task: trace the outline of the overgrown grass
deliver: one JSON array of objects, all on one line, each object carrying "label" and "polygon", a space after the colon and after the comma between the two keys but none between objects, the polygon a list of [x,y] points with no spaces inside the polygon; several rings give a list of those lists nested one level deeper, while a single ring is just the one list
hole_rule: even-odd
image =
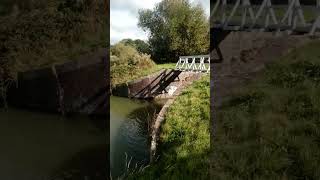
[{"label": "overgrown grass", "polygon": [[[153,73],[155,73],[161,70],[162,69],[174,69],[175,67],[175,63],[168,63],[164,64],[155,64],[149,68],[136,68],[134,73],[126,73],[126,75],[122,76],[116,76],[116,80],[115,78],[112,82],[113,83],[112,85],[114,86],[118,84],[125,83],[130,81],[135,80],[142,77],[147,76]],[[120,73],[120,72],[115,70],[117,72],[115,73]]]},{"label": "overgrown grass", "polygon": [[177,98],[173,104],[169,109],[165,118],[166,120],[163,126],[161,136],[161,144],[159,147],[160,156],[158,161],[145,169],[145,170],[133,176],[129,177],[129,179],[206,179],[209,175],[209,157],[208,159],[210,143],[209,121],[210,109],[210,86],[209,76],[205,76],[201,80],[194,82],[192,86],[183,91],[181,95]]},{"label": "overgrown grass", "polygon": [[[34,8],[27,11],[22,11],[16,14],[11,14],[0,16],[0,21],[2,25],[0,28],[0,41],[4,43],[0,43],[0,79],[15,78],[18,72],[49,66],[55,63],[60,63],[73,60],[84,54],[93,53],[100,48],[105,48],[107,40],[107,25],[105,20],[106,16],[103,10],[104,4],[102,0],[96,5],[89,6],[82,5],[84,10],[77,9],[78,7],[76,3],[67,5],[66,1],[53,2],[44,0],[42,3],[47,4],[44,8]],[[94,13],[90,11],[95,9]]]},{"label": "overgrown grass", "polygon": [[149,75],[153,73],[157,72],[163,69],[174,69],[176,64],[174,63],[167,63],[165,64],[157,64],[151,68],[150,69],[146,69],[142,70],[140,75],[139,75],[140,77],[143,76]]},{"label": "overgrown grass", "polygon": [[[171,108],[166,117],[166,122],[163,128],[161,139],[162,144],[160,148],[161,155],[158,162],[148,167],[143,171],[128,178],[131,179],[210,179],[258,179],[320,179],[320,50],[320,40],[293,51],[272,64],[268,65],[255,81],[239,90],[217,110],[217,127],[215,137],[213,142],[210,157],[208,152],[209,144],[209,78],[207,77],[196,83],[179,97]],[[209,164],[208,158],[212,159]]]},{"label": "overgrown grass", "polygon": [[225,103],[222,107],[217,110],[217,129],[216,138],[213,143],[212,156],[212,174],[214,179],[320,179],[320,50],[320,41],[317,41],[305,46],[305,47],[295,50],[272,64],[268,65],[260,77],[251,84],[243,88]]}]

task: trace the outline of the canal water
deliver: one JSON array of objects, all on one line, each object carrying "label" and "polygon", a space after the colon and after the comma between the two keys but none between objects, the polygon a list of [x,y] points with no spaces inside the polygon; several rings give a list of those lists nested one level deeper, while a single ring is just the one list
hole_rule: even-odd
[{"label": "canal water", "polygon": [[143,101],[131,100],[127,98],[111,97],[110,100],[110,160],[111,176],[114,178],[123,176],[129,171],[143,167],[149,162],[149,142],[148,123],[160,109],[161,105],[154,103]]},{"label": "canal water", "polygon": [[109,177],[107,159],[108,146],[107,143],[107,138],[105,130],[105,119],[93,119],[86,117],[74,117],[64,118],[59,115],[35,112],[31,112],[23,110],[11,109],[7,111],[0,109],[0,180],[37,180],[70,179],[79,179],[101,180]]},{"label": "canal water", "polygon": [[[58,114],[36,112],[32,111],[11,108],[6,110],[0,108],[0,180],[7,180],[79,180],[83,179],[98,180],[104,180],[111,176],[114,178],[122,176],[130,169],[144,167],[149,161],[149,140],[148,123],[160,109],[161,105],[157,103],[153,103],[146,101],[131,100],[127,98],[110,97],[110,134],[106,130],[107,123],[106,119],[94,119],[84,116],[73,116],[66,118]],[[108,169],[109,165],[111,171],[109,175]]]}]

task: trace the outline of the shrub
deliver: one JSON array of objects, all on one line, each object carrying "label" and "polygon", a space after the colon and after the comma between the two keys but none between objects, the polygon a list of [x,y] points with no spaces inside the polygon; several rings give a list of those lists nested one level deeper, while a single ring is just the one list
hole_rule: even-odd
[{"label": "shrub", "polygon": [[[76,8],[67,4],[68,0],[62,0],[54,3],[48,0],[43,0],[42,3],[47,5],[42,8],[35,6],[28,10],[22,9],[16,13],[8,14],[0,17],[0,43],[0,77],[15,77],[17,72],[52,65],[52,64],[72,60],[73,56],[78,56],[84,53],[93,51],[98,47],[105,47],[107,39],[105,34],[106,28],[105,15],[102,10],[103,4],[97,4],[95,6],[91,3],[76,4]],[[80,6],[85,6],[81,10]]]},{"label": "shrub", "polygon": [[133,78],[138,76],[141,71],[145,69],[152,68],[156,64],[151,60],[149,55],[139,53],[134,47],[126,45],[122,43],[118,43],[111,48],[111,64],[110,62],[111,68],[111,85],[113,86],[120,83],[123,83]]}]

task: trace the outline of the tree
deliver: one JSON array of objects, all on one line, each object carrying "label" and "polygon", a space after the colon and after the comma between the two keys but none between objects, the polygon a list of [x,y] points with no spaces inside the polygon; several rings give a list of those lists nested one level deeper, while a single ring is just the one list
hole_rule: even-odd
[{"label": "tree", "polygon": [[110,50],[111,55],[110,58],[110,72],[111,86],[113,86],[117,84],[126,82],[128,79],[132,79],[138,75],[143,71],[146,69],[150,69],[151,68],[155,65],[153,61],[150,59],[150,55],[142,54],[137,51],[133,46],[124,44],[123,42],[119,42],[111,47]]},{"label": "tree", "polygon": [[138,39],[134,40],[134,42],[135,46],[138,51],[138,52],[146,54],[151,54],[150,45],[144,41],[139,39]]},{"label": "tree", "polygon": [[134,40],[130,39],[124,39],[120,41],[122,43],[126,45],[132,46],[132,47],[136,48],[139,53],[147,54],[151,54],[150,45],[144,41],[139,39]]},{"label": "tree", "polygon": [[203,9],[200,5],[192,6],[188,0],[163,0],[162,2],[158,3],[153,10],[139,10],[139,21],[138,25],[145,31],[149,31],[149,39],[148,39],[152,52],[152,57],[157,63],[169,62],[173,62],[177,61],[178,56],[185,55],[208,54],[209,44],[209,21]]}]

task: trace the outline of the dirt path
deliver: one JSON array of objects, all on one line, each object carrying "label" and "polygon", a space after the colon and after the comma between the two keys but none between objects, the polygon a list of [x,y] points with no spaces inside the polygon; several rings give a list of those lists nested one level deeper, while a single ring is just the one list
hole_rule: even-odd
[{"label": "dirt path", "polygon": [[[270,33],[258,32],[260,33],[244,32],[235,32],[237,33],[232,33],[219,45],[224,57],[224,61],[219,64],[212,64],[211,67],[211,136],[211,142],[214,142],[215,126],[215,115],[214,111],[218,109],[221,104],[228,96],[241,87],[257,77],[256,75],[263,70],[266,64],[278,59],[293,49],[301,46],[312,40],[305,36],[287,36],[277,37]],[[210,55],[216,56],[213,51]]]},{"label": "dirt path", "polygon": [[211,97],[215,97],[214,106],[218,107],[223,100],[227,96],[242,85],[255,78],[257,73],[264,69],[265,65],[268,63],[278,59],[294,48],[298,47],[310,41],[309,37],[303,36],[287,36],[277,37],[270,33],[236,32],[238,33],[232,33],[222,42],[220,47],[225,59],[221,64],[212,64],[211,77],[211,93]]}]

